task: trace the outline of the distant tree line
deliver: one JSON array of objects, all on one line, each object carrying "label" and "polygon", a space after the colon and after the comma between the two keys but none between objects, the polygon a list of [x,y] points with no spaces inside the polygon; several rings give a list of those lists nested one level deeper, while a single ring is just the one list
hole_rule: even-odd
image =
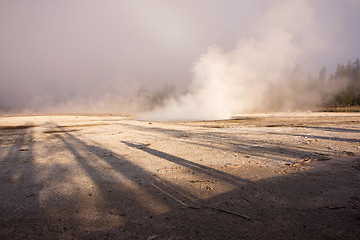
[{"label": "distant tree line", "polygon": [[328,110],[332,108],[338,108],[338,109],[356,106],[360,106],[360,64],[358,58],[354,62],[349,61],[345,64],[338,64],[336,70],[329,76],[325,67],[320,70],[317,76],[313,76],[311,73],[304,70],[298,65],[293,68],[286,71],[284,77],[279,80],[279,84],[268,84],[265,101],[262,102],[262,109],[259,111],[290,111],[319,110],[324,108]]},{"label": "distant tree line", "polygon": [[324,67],[319,74],[319,81],[326,85],[326,86],[324,91],[328,91],[328,95],[326,92],[324,96],[329,95],[324,103],[326,107],[341,107],[360,106],[360,68],[359,57],[353,62],[349,61],[345,64],[338,64],[335,73],[331,74],[327,80],[326,77],[326,71]]}]

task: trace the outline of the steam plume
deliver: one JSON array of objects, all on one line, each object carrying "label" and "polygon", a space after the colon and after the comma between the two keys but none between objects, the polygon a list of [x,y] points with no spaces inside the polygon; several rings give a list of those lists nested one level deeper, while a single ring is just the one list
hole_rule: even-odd
[{"label": "steam plume", "polygon": [[[316,34],[316,25],[313,19],[314,13],[307,1],[276,1],[257,24],[250,37],[246,37],[239,39],[236,47],[230,51],[225,51],[218,46],[211,46],[207,51],[195,64],[193,70],[193,80],[188,93],[178,98],[172,98],[167,100],[164,106],[158,108],[144,116],[146,118],[162,120],[189,119],[223,119],[231,117],[234,113],[264,110],[265,104],[268,110],[281,110],[302,105],[305,99],[312,99],[305,102],[315,104],[319,99],[310,95],[301,97],[304,99],[296,99],[300,85],[306,88],[311,83],[302,75],[294,76],[296,66],[304,60],[307,54],[313,55],[320,52],[326,48],[327,41]],[[295,81],[301,81],[296,84],[291,84]],[[303,92],[299,94],[307,94]]]},{"label": "steam plume", "polygon": [[339,87],[335,85],[323,92],[324,87],[307,74],[308,70],[316,76],[321,67],[325,66],[329,75],[334,72],[336,65],[359,57],[360,33],[358,29],[360,5],[358,0],[289,0],[259,0],[249,1],[227,0],[225,5],[222,0],[158,0],[146,1],[111,0],[104,2],[93,0],[59,1],[55,4],[48,0],[19,1],[1,0],[0,8],[0,114],[27,113],[122,113],[138,114],[148,112],[141,117],[155,119],[212,119],[227,118],[238,112],[309,109],[321,103],[324,92],[330,94]]}]

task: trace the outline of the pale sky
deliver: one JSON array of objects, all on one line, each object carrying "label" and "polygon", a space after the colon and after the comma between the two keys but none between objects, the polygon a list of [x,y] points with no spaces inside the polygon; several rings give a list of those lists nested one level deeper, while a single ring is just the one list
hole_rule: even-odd
[{"label": "pale sky", "polygon": [[[0,5],[0,110],[10,110],[19,111],[24,108],[32,108],[64,101],[74,98],[96,98],[100,95],[111,94],[127,97],[135,94],[141,87],[154,91],[166,84],[172,84],[184,91],[192,79],[192,70],[195,63],[213,44],[229,52],[243,38],[252,37],[264,15],[272,5],[282,1],[256,0],[249,1],[241,0],[138,0],[134,1],[116,0],[97,1],[93,0],[1,0]],[[295,41],[301,42],[307,34],[308,28],[320,39],[319,44],[314,42],[314,53],[303,56],[299,59],[299,64],[311,70],[318,69],[325,65],[330,73],[338,62],[342,63],[360,57],[360,0],[313,0],[308,2],[311,7],[311,21],[294,33]],[[286,16],[286,8],[269,27],[278,24],[284,24],[282,16]],[[293,26],[291,21],[286,27],[290,31]],[[304,19],[299,19],[300,24],[307,21],[305,14]],[[307,47],[313,44],[312,40],[306,42]]]}]

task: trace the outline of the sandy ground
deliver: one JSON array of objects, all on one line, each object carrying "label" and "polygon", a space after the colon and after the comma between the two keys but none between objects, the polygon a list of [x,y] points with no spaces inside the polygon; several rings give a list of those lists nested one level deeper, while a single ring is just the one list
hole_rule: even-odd
[{"label": "sandy ground", "polygon": [[230,120],[194,122],[156,122],[140,121],[125,117],[106,115],[80,116],[26,116],[0,117],[0,239],[214,239],[359,239],[360,233],[360,113],[283,113],[279,114],[254,114],[237,116]]}]

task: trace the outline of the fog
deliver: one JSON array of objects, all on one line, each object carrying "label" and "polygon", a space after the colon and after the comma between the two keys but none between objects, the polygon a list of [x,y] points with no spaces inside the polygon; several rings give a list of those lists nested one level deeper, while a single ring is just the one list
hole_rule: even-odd
[{"label": "fog", "polygon": [[[213,0],[185,1],[146,0],[131,1],[11,1],[0,1],[0,113],[129,113],[152,119],[214,119],[227,118],[236,113],[254,111],[277,110],[292,110],[315,105],[322,100],[315,91],[306,91],[309,87],[304,73],[295,73],[298,66],[316,75],[323,65],[331,72],[337,64],[360,56],[360,32],[358,28],[360,4],[356,1],[321,0],[317,1],[217,1]],[[301,85],[304,90],[301,95],[296,91]]]}]

